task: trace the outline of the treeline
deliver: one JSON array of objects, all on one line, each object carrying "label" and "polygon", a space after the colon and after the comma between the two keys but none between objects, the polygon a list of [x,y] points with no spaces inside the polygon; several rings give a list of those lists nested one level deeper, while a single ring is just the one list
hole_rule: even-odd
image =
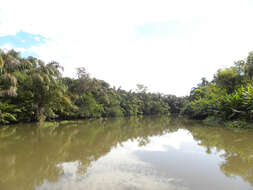
[{"label": "treeline", "polygon": [[137,90],[133,91],[126,91],[120,88],[111,87],[107,82],[92,77],[86,72],[85,68],[77,68],[77,78],[62,77],[63,68],[58,62],[52,61],[46,65],[42,60],[32,57],[22,58],[19,53],[13,50],[6,52],[0,50],[0,124],[20,122],[31,122],[45,120],[60,120],[108,117],[128,116],[151,115],[160,115],[177,114],[199,120],[222,122],[234,127],[247,127],[249,123],[253,121],[253,52],[249,53],[248,57],[244,60],[240,60],[234,63],[234,66],[218,70],[211,81],[202,78],[202,82],[196,87],[192,89],[189,96],[183,97],[177,97],[173,95],[166,95],[158,93],[149,93],[144,85],[137,85]]},{"label": "treeline", "polygon": [[253,122],[253,52],[251,52],[245,60],[240,60],[234,63],[232,67],[221,69],[219,69],[212,79],[212,81],[208,81],[204,78],[202,78],[202,82],[195,88],[192,89],[188,98],[187,97],[188,101],[185,105],[181,111],[181,115],[185,115],[192,119],[204,120],[204,119],[208,122],[220,122],[224,123],[229,126],[236,127],[249,127],[251,122]]},{"label": "treeline", "polygon": [[61,73],[63,68],[58,62],[52,61],[46,65],[42,60],[32,57],[25,58],[21,57],[19,53],[13,50],[6,52],[0,50],[0,123],[3,124],[19,122],[32,122],[44,120],[77,119],[90,118],[128,116],[149,115],[159,114],[166,115],[173,113],[178,114],[185,103],[185,98],[181,98],[171,95],[165,95],[157,93],[148,93],[146,87],[142,85],[137,85],[137,91],[126,91],[119,88],[112,87],[104,81],[95,78],[91,78],[84,68],[77,68],[77,78],[73,78],[63,77]]}]

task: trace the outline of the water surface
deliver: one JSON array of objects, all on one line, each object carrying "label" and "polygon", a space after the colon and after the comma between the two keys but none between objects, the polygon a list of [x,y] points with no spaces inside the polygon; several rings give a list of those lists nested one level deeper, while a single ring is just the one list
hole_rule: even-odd
[{"label": "water surface", "polygon": [[197,122],[174,118],[162,117],[144,117],[142,118],[125,118],[78,121],[39,125],[34,124],[18,125],[0,128],[0,190],[67,190],[71,189],[108,190],[192,190],[248,190],[253,189],[253,130],[235,130],[218,127],[209,127]]}]

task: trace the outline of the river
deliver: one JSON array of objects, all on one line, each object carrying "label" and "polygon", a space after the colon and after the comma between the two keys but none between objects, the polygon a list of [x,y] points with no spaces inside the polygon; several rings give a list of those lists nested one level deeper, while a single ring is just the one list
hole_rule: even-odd
[{"label": "river", "polygon": [[0,127],[0,190],[249,190],[253,189],[253,130],[246,130],[230,129],[219,127],[210,127],[200,122],[170,117],[145,117],[139,118],[94,119],[89,120],[39,124],[22,124]]}]

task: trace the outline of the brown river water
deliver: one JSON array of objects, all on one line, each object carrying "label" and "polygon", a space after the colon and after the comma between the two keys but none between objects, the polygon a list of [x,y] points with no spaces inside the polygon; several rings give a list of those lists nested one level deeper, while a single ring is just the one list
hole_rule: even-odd
[{"label": "brown river water", "polygon": [[176,118],[164,117],[144,117],[138,118],[94,119],[90,120],[39,124],[23,124],[0,127],[0,190],[253,190],[253,130],[238,130],[219,127],[210,127],[199,122]]}]

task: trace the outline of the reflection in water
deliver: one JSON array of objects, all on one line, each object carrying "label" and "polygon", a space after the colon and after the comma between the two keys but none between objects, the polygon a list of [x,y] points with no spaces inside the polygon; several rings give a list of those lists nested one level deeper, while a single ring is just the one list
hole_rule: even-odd
[{"label": "reflection in water", "polygon": [[220,156],[225,160],[220,164],[220,168],[226,176],[230,177],[241,176],[244,180],[248,182],[253,186],[253,130],[246,131],[248,130],[237,130],[239,131],[231,130],[227,130],[220,128],[213,130],[212,128],[208,128],[202,131],[201,128],[192,128],[190,131],[196,140],[200,140],[199,145],[205,147],[207,153],[212,154],[211,150],[215,148],[218,151],[223,151],[223,154]]},{"label": "reflection in water", "polygon": [[164,117],[145,117],[143,118],[129,118],[77,121],[49,126],[35,126],[35,124],[18,125],[10,127],[1,127],[0,132],[0,189],[7,190],[88,189],[170,189],[184,190],[191,189],[198,190],[207,189],[253,189],[253,131],[237,131],[229,129],[208,127],[196,122]]}]

